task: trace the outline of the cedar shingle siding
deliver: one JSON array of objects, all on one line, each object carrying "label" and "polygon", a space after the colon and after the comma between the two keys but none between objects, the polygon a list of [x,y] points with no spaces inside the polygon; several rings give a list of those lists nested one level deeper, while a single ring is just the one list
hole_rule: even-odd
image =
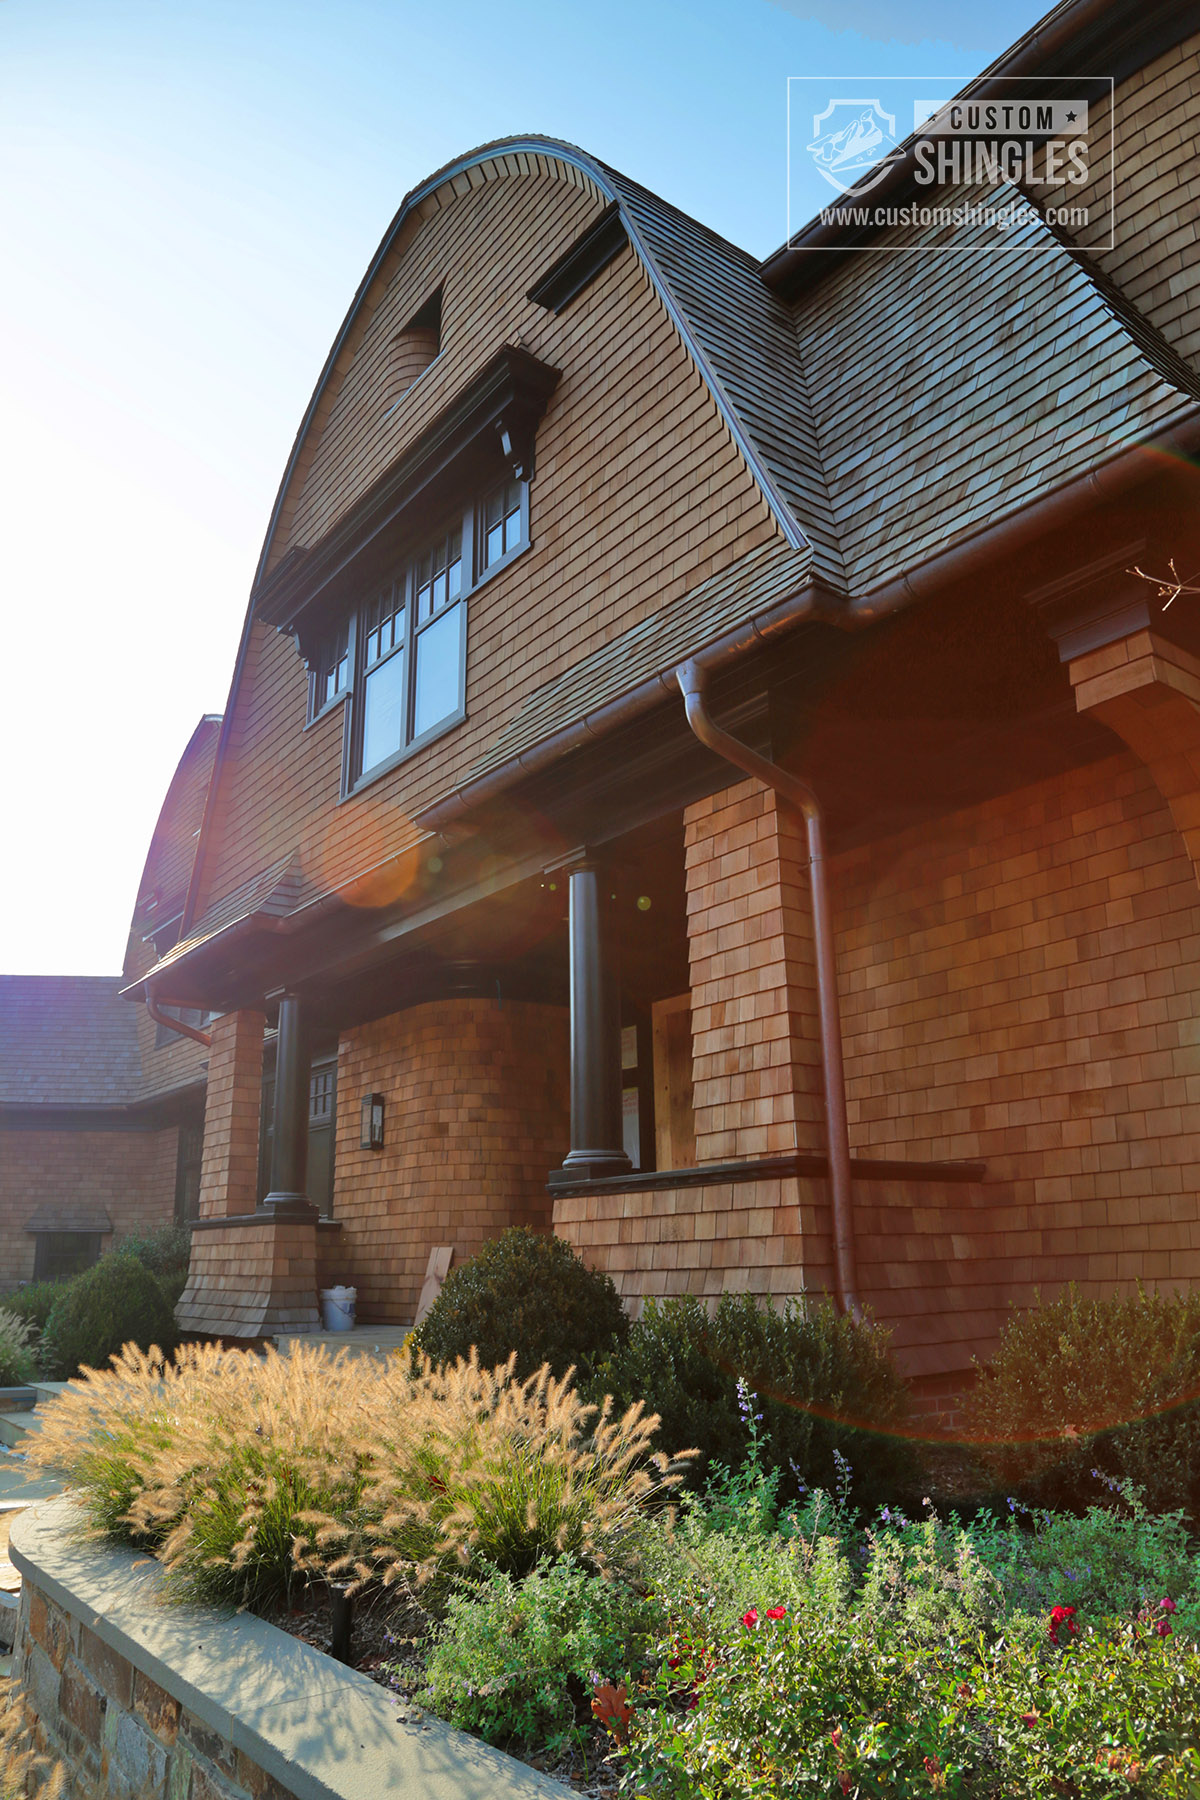
[{"label": "cedar shingle siding", "polygon": [[[918,228],[889,228],[870,252],[764,265],[573,146],[531,137],[488,146],[433,176],[401,205],[334,345],[285,472],[250,610],[181,939],[154,973],[160,995],[220,1006],[257,1029],[275,991],[294,989],[340,1049],[335,1221],[304,1265],[356,1282],[370,1318],[408,1321],[432,1248],[465,1255],[506,1222],[550,1223],[615,1278],[633,1308],[649,1294],[736,1287],[773,1295],[831,1284],[830,1218],[806,848],[772,792],[701,749],[687,731],[673,669],[708,652],[715,707],[730,729],[811,781],[827,803],[862,1293],[887,1320],[914,1376],[951,1385],[1035,1286],[1200,1280],[1200,1221],[1190,1146],[1200,1120],[1192,1019],[1198,893],[1189,852],[1200,801],[1200,630],[1127,569],[1199,552],[1183,453],[1200,441],[1195,36],[1163,51],[1177,14],[1154,4],[1154,58],[1117,84],[1118,248],[1091,259],[1035,218],[1001,252],[919,248]],[[316,589],[332,545],[365,559],[369,511],[405,459],[437,443],[472,384],[513,346],[557,376],[537,429],[528,549],[468,599],[465,720],[348,798],[343,791],[344,702],[306,727],[307,671],[281,593],[349,614],[368,588]],[[696,1166],[545,1191],[568,1146],[564,864],[583,845],[602,858],[623,947],[628,1144],[654,1143],[651,1095],[690,1112]],[[264,1239],[237,1271],[237,1229],[223,1227],[207,1253],[220,1321],[293,1307]],[[218,1218],[248,1185],[247,1103],[211,1096],[205,1211]],[[396,336],[440,293],[439,353],[398,397]],[[609,257],[567,301],[537,285],[600,220]],[[1122,0],[1084,45],[1137,63],[1134,10]],[[385,1146],[360,1149],[356,1108],[364,1092],[386,1095]],[[397,564],[433,519],[389,524]],[[189,1317],[204,1318],[206,1276],[195,1264]],[[1147,716],[1171,735],[1169,754],[1145,744]],[[1172,457],[1131,454],[1169,435]]]}]

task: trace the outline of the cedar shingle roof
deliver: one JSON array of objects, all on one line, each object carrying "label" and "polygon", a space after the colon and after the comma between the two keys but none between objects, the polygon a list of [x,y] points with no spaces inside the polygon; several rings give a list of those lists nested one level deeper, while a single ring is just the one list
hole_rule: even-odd
[{"label": "cedar shingle roof", "polygon": [[915,227],[886,233],[897,253],[853,255],[796,304],[795,328],[810,386],[850,592],[866,592],[986,524],[993,523],[1159,430],[1195,405],[1200,389],[1197,378],[1147,331],[1134,334],[1106,291],[1036,219],[1011,233],[1012,248],[974,252],[908,248],[922,236]]},{"label": "cedar shingle roof", "polygon": [[127,1104],[137,1099],[141,1083],[136,1010],[119,997],[120,977],[22,976],[0,975],[0,1105],[110,1106]]},{"label": "cedar shingle roof", "polygon": [[533,693],[466,778],[469,783],[555,731],[560,725],[583,718],[649,677],[669,675],[689,654],[699,651],[729,630],[805,588],[812,561],[805,553],[774,543],[755,549],[726,570],[636,624]]}]

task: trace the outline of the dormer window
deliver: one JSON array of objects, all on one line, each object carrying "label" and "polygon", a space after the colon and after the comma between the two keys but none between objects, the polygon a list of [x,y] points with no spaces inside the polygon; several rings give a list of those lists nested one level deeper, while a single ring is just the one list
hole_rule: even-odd
[{"label": "dormer window", "polygon": [[389,350],[385,404],[387,412],[392,411],[420,376],[439,355],[441,347],[441,314],[442,292],[440,287],[392,340]]},{"label": "dormer window", "polygon": [[350,792],[464,718],[468,596],[528,546],[528,483],[509,478],[493,485],[444,526],[349,618],[323,638],[310,679],[310,717],[317,718],[338,700],[350,696],[344,791]]}]

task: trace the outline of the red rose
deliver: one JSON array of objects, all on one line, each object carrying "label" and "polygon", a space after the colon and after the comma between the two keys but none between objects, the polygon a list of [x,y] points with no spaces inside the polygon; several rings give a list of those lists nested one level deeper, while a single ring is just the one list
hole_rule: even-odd
[{"label": "red rose", "polygon": [[1164,1597],[1160,1602],[1160,1609],[1169,1614],[1175,1614],[1178,1610],[1176,1603],[1170,1597]]},{"label": "red rose", "polygon": [[1038,1722],[1038,1715],[1034,1712],[1021,1714],[1021,1722],[1028,1727],[1034,1727]]},{"label": "red rose", "polygon": [[784,1605],[778,1605],[767,1610],[766,1617],[772,1620],[779,1620],[785,1618],[787,1609]]},{"label": "red rose", "polygon": [[1154,1627],[1155,1634],[1162,1638],[1172,1634],[1172,1627],[1168,1620],[1164,1619],[1156,1623]]},{"label": "red rose", "polygon": [[756,1609],[752,1607],[746,1613],[742,1615],[742,1622],[745,1628],[749,1630],[755,1627],[758,1622],[758,1614]]}]

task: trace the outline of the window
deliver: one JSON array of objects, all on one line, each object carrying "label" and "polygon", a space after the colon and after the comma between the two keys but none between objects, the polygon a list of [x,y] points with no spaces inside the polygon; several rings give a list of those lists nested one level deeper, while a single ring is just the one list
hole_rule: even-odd
[{"label": "window", "polygon": [[58,1281],[76,1274],[90,1267],[100,1259],[102,1233],[68,1230],[64,1231],[43,1231],[35,1233],[35,1259],[33,1280],[38,1281]]},{"label": "window", "polygon": [[418,378],[440,353],[441,344],[442,291],[440,287],[391,341],[386,368],[384,396],[386,416],[391,413]]},{"label": "window", "polygon": [[523,505],[523,483],[509,481],[489,495],[484,506],[484,567],[492,567],[522,543],[524,534]]},{"label": "window", "polygon": [[348,690],[350,669],[350,630],[349,621],[345,621],[326,636],[320,646],[315,664],[310,671],[309,714],[310,721],[319,716]]},{"label": "window", "polygon": [[387,768],[414,747],[460,720],[464,715],[467,595],[528,544],[528,484],[510,479],[496,485],[449,522],[321,646],[311,673],[311,717],[347,693],[353,694],[346,779],[347,790]]}]

